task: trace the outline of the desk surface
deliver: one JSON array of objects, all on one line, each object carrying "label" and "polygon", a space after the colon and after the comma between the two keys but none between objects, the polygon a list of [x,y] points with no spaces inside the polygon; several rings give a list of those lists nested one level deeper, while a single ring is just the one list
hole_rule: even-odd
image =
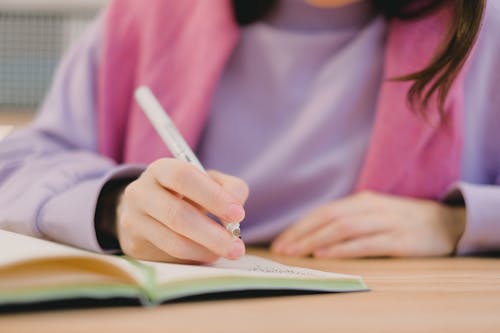
[{"label": "desk surface", "polygon": [[152,308],[129,307],[76,310],[0,315],[0,331],[5,332],[110,332],[115,333],[138,332],[229,332],[233,333],[256,332],[383,332],[450,332],[500,332],[500,259],[473,258],[419,259],[386,259],[333,261],[289,258],[270,255],[267,251],[253,250],[255,254],[266,256],[283,263],[331,271],[362,275],[372,291],[358,293],[313,295],[168,304]]}]

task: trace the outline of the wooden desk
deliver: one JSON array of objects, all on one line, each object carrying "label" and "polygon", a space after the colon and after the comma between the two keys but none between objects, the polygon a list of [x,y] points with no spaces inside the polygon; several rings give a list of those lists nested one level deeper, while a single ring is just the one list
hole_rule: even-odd
[{"label": "wooden desk", "polygon": [[0,331],[4,333],[11,332],[102,332],[115,333],[138,332],[215,332],[219,333],[270,332],[368,332],[372,333],[381,332],[500,332],[500,259],[472,258],[428,259],[394,259],[327,261],[278,257],[261,250],[253,250],[257,254],[267,256],[284,263],[326,270],[362,275],[372,291],[359,293],[316,295],[169,304],[153,308],[127,307],[0,315]]}]

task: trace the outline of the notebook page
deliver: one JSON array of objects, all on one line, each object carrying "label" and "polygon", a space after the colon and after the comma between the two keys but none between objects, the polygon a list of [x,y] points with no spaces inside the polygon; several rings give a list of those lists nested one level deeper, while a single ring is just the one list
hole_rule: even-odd
[{"label": "notebook page", "polygon": [[244,271],[267,275],[272,274],[287,277],[312,278],[351,278],[354,276],[350,275],[327,272],[282,264],[271,260],[256,256],[251,255],[247,255],[237,260],[230,260],[222,258],[215,263],[214,267],[233,270]]},{"label": "notebook page", "polygon": [[54,258],[73,258],[92,258],[109,263],[121,269],[126,272],[136,280],[140,282],[143,278],[143,273],[138,271],[127,261],[120,258],[109,255],[103,255],[40,239],[4,230],[0,230],[0,268],[13,264],[43,259]]},{"label": "notebook page", "polygon": [[160,284],[172,281],[223,276],[271,277],[287,278],[292,279],[296,278],[303,279],[360,279],[356,276],[326,272],[316,270],[284,265],[271,260],[251,255],[246,255],[237,260],[220,259],[213,264],[200,266],[190,265],[171,264],[151,262],[142,262],[154,268],[156,275],[156,279]]}]

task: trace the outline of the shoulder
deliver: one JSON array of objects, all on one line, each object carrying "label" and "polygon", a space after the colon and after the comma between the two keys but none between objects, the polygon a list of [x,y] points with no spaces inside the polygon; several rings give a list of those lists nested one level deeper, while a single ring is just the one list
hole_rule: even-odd
[{"label": "shoulder", "polygon": [[500,0],[489,0],[487,4],[483,20],[482,27],[479,34],[475,48],[470,60],[470,74],[480,75],[482,77],[475,77],[483,81],[489,79],[496,79],[500,81],[500,13]]},{"label": "shoulder", "polygon": [[496,52],[500,52],[500,38],[498,37],[500,32],[500,0],[488,0],[487,3],[484,15],[482,27],[478,39],[478,48],[488,48],[491,50],[496,50]]},{"label": "shoulder", "polygon": [[464,77],[464,124],[466,143],[466,150],[465,157],[470,157],[468,163],[473,160],[481,165],[490,165],[494,162],[494,170],[500,170],[500,152],[497,144],[500,140],[500,104],[500,15],[500,0],[489,0],[483,21],[483,25]]},{"label": "shoulder", "polygon": [[471,56],[465,78],[465,93],[470,103],[474,104],[475,108],[488,109],[484,111],[491,116],[492,110],[500,118],[500,95],[497,90],[500,84],[500,0],[488,0],[481,30],[479,34],[475,48]]}]

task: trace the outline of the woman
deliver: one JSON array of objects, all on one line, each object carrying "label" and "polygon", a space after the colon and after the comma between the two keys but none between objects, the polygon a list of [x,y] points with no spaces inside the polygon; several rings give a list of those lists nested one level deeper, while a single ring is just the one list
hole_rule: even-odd
[{"label": "woman", "polygon": [[[437,256],[499,249],[500,245],[500,213],[496,207],[500,200],[500,142],[496,129],[500,123],[500,100],[494,90],[500,79],[500,42],[494,37],[500,28],[500,12],[493,2],[488,6],[477,46],[473,47],[480,27],[485,1],[356,1],[352,0],[212,1],[113,1],[99,20],[66,57],[37,119],[30,127],[9,137],[1,146],[0,223],[2,227],[95,250],[120,250],[137,258],[173,262],[211,262],[219,257],[238,258],[246,251],[242,240],[231,237],[219,223],[242,221],[243,239],[248,243],[272,243],[272,249],[281,254],[324,257]],[[218,170],[205,175],[190,165],[168,157],[168,152],[131,97],[135,86],[150,85],[207,168]]]}]

